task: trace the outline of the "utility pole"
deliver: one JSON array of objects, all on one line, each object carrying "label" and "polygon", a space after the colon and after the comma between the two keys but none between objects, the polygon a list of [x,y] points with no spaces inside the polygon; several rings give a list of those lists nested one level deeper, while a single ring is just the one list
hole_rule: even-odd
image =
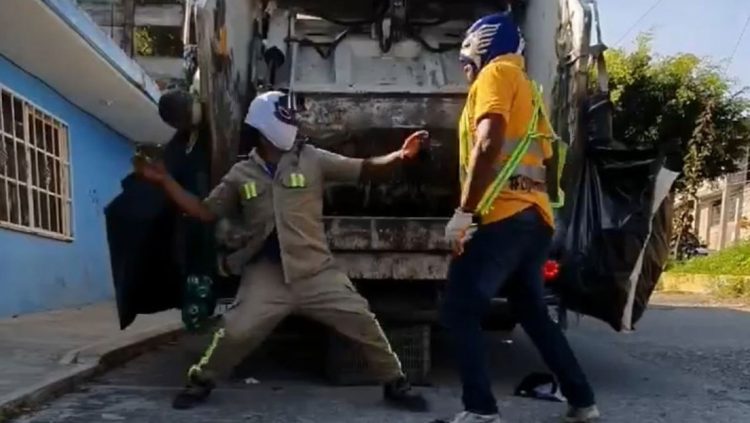
[{"label": "utility pole", "polygon": [[122,0],[123,20],[123,25],[122,48],[129,56],[133,57],[135,54],[134,36],[135,26],[135,0]]}]

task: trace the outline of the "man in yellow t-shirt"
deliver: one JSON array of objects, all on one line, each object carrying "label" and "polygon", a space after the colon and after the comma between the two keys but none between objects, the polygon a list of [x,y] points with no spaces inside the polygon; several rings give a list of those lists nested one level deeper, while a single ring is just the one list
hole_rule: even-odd
[{"label": "man in yellow t-shirt", "polygon": [[[523,53],[524,44],[519,29],[508,12],[484,17],[469,28],[461,50],[461,61],[471,85],[460,123],[460,167],[462,186],[461,204],[446,228],[446,238],[453,245],[455,254],[450,266],[442,318],[452,335],[462,380],[465,411],[457,415],[452,423],[499,423],[500,417],[492,391],[481,324],[493,297],[504,287],[515,316],[539,350],[549,368],[556,376],[570,406],[565,418],[567,422],[589,422],[599,417],[592,390],[561,330],[550,318],[544,298],[542,267],[548,256],[553,230],[553,216],[547,192],[545,161],[552,156],[551,131],[543,110],[540,96],[525,73]],[[504,168],[514,170],[505,178],[497,178]],[[520,144],[525,151],[515,150]]]}]

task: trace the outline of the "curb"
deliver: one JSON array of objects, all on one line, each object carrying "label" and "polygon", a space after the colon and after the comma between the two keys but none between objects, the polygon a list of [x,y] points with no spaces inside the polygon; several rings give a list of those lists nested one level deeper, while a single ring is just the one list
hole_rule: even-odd
[{"label": "curb", "polygon": [[51,399],[72,391],[82,382],[92,377],[96,374],[98,367],[96,364],[83,364],[55,372],[42,381],[27,387],[16,390],[0,398],[0,422],[6,422],[31,410]]},{"label": "curb", "polygon": [[124,363],[164,343],[177,339],[182,333],[184,328],[182,322],[175,322],[89,345],[66,353],[59,362],[61,369],[52,373],[45,379],[33,385],[18,389],[0,398],[0,423],[5,422],[41,405],[52,399],[73,391],[76,387],[95,376]]},{"label": "curb", "polygon": [[[183,325],[180,321],[156,327],[154,327],[131,334],[115,338],[114,340],[106,340],[72,350],[67,353],[60,359],[59,364],[64,365],[81,364],[101,362],[116,361],[120,364],[130,358],[143,352],[142,349],[153,345],[172,340],[183,329]],[[125,355],[125,357],[116,357],[119,355]]]}]

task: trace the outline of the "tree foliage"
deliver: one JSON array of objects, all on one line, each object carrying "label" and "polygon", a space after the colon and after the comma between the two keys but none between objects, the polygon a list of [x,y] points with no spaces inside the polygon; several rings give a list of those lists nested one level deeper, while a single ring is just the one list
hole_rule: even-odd
[{"label": "tree foliage", "polygon": [[135,28],[134,32],[135,48],[136,54],[142,56],[158,56],[179,57],[182,53],[181,29],[177,27],[165,27],[143,26]]},{"label": "tree foliage", "polygon": [[732,93],[732,83],[719,66],[691,54],[680,54],[664,57],[655,56],[652,52],[650,35],[640,35],[634,51],[612,50],[606,53],[607,64],[610,75],[610,93],[614,105],[613,128],[615,139],[629,146],[653,147],[678,140],[684,160],[683,172],[676,185],[683,198],[677,205],[674,215],[672,247],[677,260],[684,259],[685,241],[697,239],[692,232],[692,211],[698,189],[703,182],[738,170],[746,156],[750,140],[750,104],[741,91]]},{"label": "tree foliage", "polygon": [[685,174],[679,185],[682,189],[686,188],[685,183],[696,184],[737,170],[750,144],[750,127],[748,123],[750,104],[741,93],[732,93],[732,83],[718,66],[691,54],[680,54],[660,58],[652,53],[650,35],[641,35],[633,51],[613,50],[607,52],[607,63],[610,76],[611,97],[615,107],[613,126],[615,138],[628,145],[643,146],[654,146],[673,140],[679,140],[685,157]]}]

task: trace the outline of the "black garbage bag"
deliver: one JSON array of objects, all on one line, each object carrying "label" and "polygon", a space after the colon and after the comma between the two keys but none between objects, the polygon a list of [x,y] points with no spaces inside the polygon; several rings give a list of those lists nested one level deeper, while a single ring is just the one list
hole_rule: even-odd
[{"label": "black garbage bag", "polygon": [[616,331],[631,330],[643,314],[668,258],[672,210],[669,192],[678,172],[668,169],[667,152],[650,149],[630,149],[612,142],[592,144],[586,150],[578,165],[579,173],[575,184],[568,185],[566,210],[559,224],[561,228],[555,239],[554,253],[560,264],[559,290],[564,304],[571,310],[600,319],[610,324]]},{"label": "black garbage bag", "polygon": [[[122,181],[123,191],[105,209],[106,224],[112,271],[121,329],[127,328],[139,314],[155,313],[173,308],[181,308],[186,278],[189,274],[215,275],[215,262],[212,243],[213,227],[182,216],[159,189],[131,174]],[[208,170],[208,154],[202,142],[191,143],[190,131],[178,131],[165,148],[162,157],[169,172],[187,190],[198,196],[206,196],[209,187]]]},{"label": "black garbage bag", "polygon": [[515,396],[554,402],[566,402],[567,400],[561,392],[558,383],[553,374],[545,373],[535,372],[526,376],[516,387],[514,391]]},{"label": "black garbage bag", "polygon": [[175,260],[169,241],[174,239],[175,227],[175,212],[166,204],[166,200],[158,190],[137,179],[131,174],[122,182],[123,192],[105,208],[106,225],[112,273],[121,330],[124,329],[134,321],[137,314],[157,312],[180,307],[181,287],[182,283],[180,270]]}]

